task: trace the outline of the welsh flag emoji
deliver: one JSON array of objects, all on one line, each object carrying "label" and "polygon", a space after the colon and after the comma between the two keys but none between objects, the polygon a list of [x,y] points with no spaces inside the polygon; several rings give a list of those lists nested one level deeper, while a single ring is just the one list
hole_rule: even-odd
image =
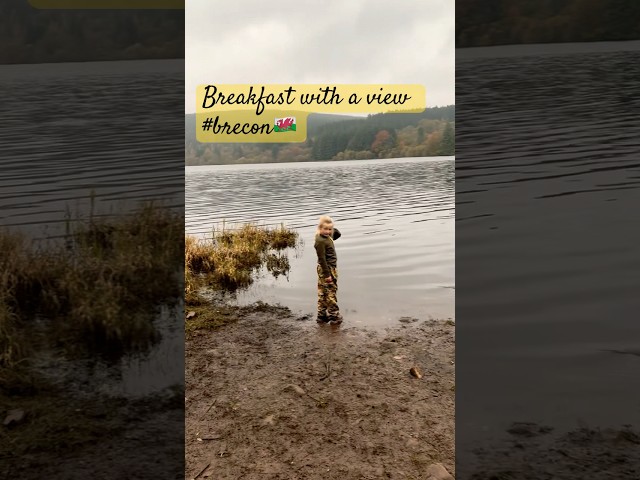
[{"label": "welsh flag emoji", "polygon": [[275,132],[296,131],[296,117],[286,117],[284,118],[276,118],[275,121],[274,128]]}]

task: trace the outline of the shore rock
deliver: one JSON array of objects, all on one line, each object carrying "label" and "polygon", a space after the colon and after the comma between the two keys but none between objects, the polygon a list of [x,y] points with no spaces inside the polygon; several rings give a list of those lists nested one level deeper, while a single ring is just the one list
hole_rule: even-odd
[{"label": "shore rock", "polygon": [[426,473],[427,475],[426,480],[454,480],[454,477],[445,469],[443,465],[438,463],[439,464],[433,464],[427,468]]},{"label": "shore rock", "polygon": [[25,412],[20,409],[14,409],[8,411],[3,423],[4,426],[10,426],[13,424],[19,424],[24,420],[25,416]]}]

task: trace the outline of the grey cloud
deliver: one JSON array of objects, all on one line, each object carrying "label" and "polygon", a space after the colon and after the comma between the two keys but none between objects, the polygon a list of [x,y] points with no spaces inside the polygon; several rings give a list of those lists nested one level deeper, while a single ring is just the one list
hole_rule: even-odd
[{"label": "grey cloud", "polygon": [[193,111],[195,86],[199,83],[421,83],[427,86],[429,105],[454,103],[454,2],[446,0],[410,0],[394,3],[381,0],[318,1],[302,0],[293,3],[283,2],[274,4],[261,1],[247,1],[237,4],[204,0],[187,1],[186,23],[186,111]]}]

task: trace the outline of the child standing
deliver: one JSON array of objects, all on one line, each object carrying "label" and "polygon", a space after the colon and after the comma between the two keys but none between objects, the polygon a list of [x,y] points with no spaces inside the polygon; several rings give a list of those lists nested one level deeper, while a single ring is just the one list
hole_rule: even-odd
[{"label": "child standing", "polygon": [[342,323],[342,319],[337,302],[337,282],[338,278],[337,269],[337,258],[334,243],[341,235],[338,229],[334,228],[333,220],[328,216],[322,216],[319,220],[315,238],[315,248],[318,259],[317,271],[318,275],[318,314],[317,319],[318,323],[328,323],[334,325]]}]

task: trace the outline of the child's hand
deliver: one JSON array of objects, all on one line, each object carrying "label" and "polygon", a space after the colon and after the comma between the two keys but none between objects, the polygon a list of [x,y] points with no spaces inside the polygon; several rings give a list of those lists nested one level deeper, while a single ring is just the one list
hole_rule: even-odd
[{"label": "child's hand", "polygon": [[332,277],[328,277],[325,279],[327,283],[331,284],[332,282]]}]

